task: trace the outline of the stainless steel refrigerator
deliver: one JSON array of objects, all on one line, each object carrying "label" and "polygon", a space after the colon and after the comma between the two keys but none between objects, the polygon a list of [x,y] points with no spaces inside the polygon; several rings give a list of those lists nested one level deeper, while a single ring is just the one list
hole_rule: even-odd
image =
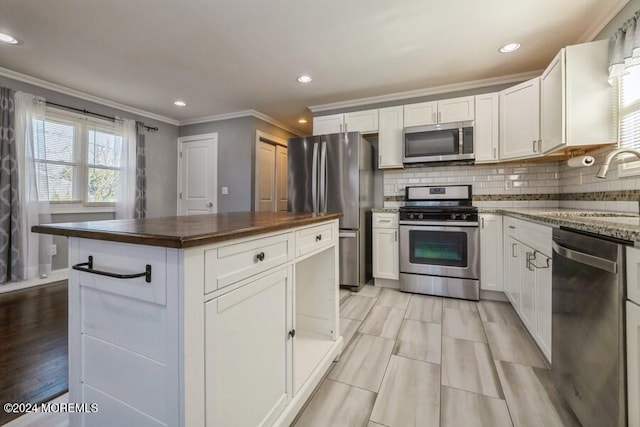
[{"label": "stainless steel refrigerator", "polygon": [[342,133],[290,139],[288,143],[288,211],[293,212],[333,213],[341,212],[339,240],[340,276],[340,285],[356,291],[371,279],[371,208],[373,204],[373,173],[371,144],[357,132]]}]

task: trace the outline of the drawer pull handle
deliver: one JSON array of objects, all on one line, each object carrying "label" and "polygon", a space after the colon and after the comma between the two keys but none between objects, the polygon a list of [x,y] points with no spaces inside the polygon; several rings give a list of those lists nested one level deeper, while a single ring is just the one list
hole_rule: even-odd
[{"label": "drawer pull handle", "polygon": [[256,255],[256,259],[259,261],[263,261],[265,258],[265,253],[263,252],[261,252]]},{"label": "drawer pull handle", "polygon": [[317,242],[322,240],[322,235],[320,234],[321,235],[316,235],[315,239],[316,241]]},{"label": "drawer pull handle", "polygon": [[76,264],[72,266],[72,269],[89,273],[111,277],[121,279],[132,279],[134,278],[145,277],[145,282],[150,283],[151,281],[151,265],[147,264],[145,270],[146,271],[142,273],[128,274],[121,274],[98,270],[93,270],[93,256],[88,256],[88,262]]},{"label": "drawer pull handle", "polygon": [[516,229],[516,227],[511,225],[507,226],[511,229]]}]

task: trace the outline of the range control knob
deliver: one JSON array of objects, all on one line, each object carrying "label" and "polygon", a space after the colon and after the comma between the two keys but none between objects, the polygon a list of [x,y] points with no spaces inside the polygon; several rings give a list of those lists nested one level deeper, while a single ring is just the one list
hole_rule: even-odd
[{"label": "range control knob", "polygon": [[414,218],[414,214],[413,213],[409,213],[409,219],[413,219]]},{"label": "range control knob", "polygon": [[423,214],[418,214],[418,219],[423,219]]},{"label": "range control knob", "polygon": [[467,214],[462,214],[461,217],[462,220],[466,220],[468,216]]},{"label": "range control knob", "polygon": [[456,219],[456,214],[454,213],[453,212],[450,216],[451,219],[454,220]]}]

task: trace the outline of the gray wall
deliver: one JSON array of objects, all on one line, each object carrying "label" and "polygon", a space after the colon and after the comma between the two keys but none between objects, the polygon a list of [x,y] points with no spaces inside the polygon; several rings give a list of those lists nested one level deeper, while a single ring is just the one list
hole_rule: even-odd
[{"label": "gray wall", "polygon": [[636,11],[640,10],[640,0],[630,0],[628,4],[611,20],[595,38],[597,40],[607,39],[614,35],[617,30],[629,19],[633,16]]},{"label": "gray wall", "polygon": [[[176,142],[178,134],[178,127],[176,126],[70,96],[0,76],[0,86],[22,91],[44,97],[49,101],[106,115],[124,117],[141,121],[150,126],[155,126],[160,129],[156,132],[146,132],[147,199],[148,217],[154,217],[176,215],[177,179]],[[113,213],[75,214],[52,215],[52,222],[66,222],[113,219]],[[54,242],[57,246],[58,254],[52,258],[52,269],[58,269],[67,267],[67,243],[65,237],[54,237]]]},{"label": "gray wall", "polygon": [[[256,129],[287,140],[295,135],[253,116],[232,119],[184,126],[179,127],[179,137],[218,132],[218,212],[248,211],[253,209],[254,202],[255,170],[255,141]],[[228,187],[230,194],[222,195],[220,191],[220,187]]]}]

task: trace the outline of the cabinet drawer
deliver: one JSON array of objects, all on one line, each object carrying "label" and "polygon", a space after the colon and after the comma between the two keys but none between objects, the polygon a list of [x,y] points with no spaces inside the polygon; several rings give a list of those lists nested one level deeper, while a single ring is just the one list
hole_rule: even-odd
[{"label": "cabinet drawer", "polygon": [[513,237],[515,239],[519,239],[520,221],[517,219],[511,217],[505,216],[504,219],[504,233],[509,236]]},{"label": "cabinet drawer", "polygon": [[398,213],[373,213],[373,228],[398,228]]},{"label": "cabinet drawer", "polygon": [[209,250],[205,252],[205,293],[211,292],[253,275],[287,262],[293,258],[292,239],[292,233],[287,233],[274,236],[251,240],[240,243],[232,244]]},{"label": "cabinet drawer", "polygon": [[70,243],[70,264],[73,265],[87,262],[89,255],[93,257],[93,269],[108,272],[120,274],[131,274],[145,272],[147,264],[151,266],[151,282],[147,283],[144,277],[129,279],[121,279],[75,270],[70,270],[78,279],[73,281],[81,286],[130,298],[149,302],[161,305],[166,305],[167,271],[166,273],[167,253],[166,248],[84,239],[71,238]]},{"label": "cabinet drawer", "polygon": [[640,306],[640,249],[631,247],[627,247],[627,292],[628,298]]},{"label": "cabinet drawer", "polygon": [[519,229],[520,240],[528,245],[532,248],[540,252],[549,257],[552,257],[552,227],[525,221],[520,221],[520,231]]},{"label": "cabinet drawer", "polygon": [[337,231],[333,224],[322,224],[324,225],[315,226],[306,228],[296,231],[296,255],[299,256],[312,252],[316,250],[333,244],[336,238]]}]

